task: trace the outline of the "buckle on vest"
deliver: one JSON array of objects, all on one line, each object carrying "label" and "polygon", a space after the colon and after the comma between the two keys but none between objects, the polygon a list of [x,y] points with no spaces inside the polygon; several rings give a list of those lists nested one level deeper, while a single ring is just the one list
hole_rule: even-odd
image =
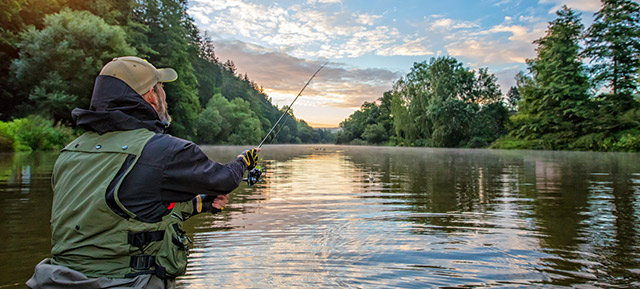
[{"label": "buckle on vest", "polygon": [[151,255],[138,255],[134,256],[131,256],[130,265],[133,269],[138,270],[147,270],[154,266],[155,266],[155,257]]}]

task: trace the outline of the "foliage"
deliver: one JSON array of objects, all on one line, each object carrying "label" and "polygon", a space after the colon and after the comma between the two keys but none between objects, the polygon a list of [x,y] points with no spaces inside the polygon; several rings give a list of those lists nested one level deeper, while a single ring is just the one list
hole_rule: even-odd
[{"label": "foliage", "polygon": [[340,123],[342,130],[337,134],[336,139],[337,143],[344,144],[383,144],[389,142],[393,129],[393,122],[391,116],[391,100],[392,96],[390,92],[385,92],[383,96],[377,100],[381,103],[379,104],[372,102],[365,102],[362,106],[360,110],[355,112],[344,121]]},{"label": "foliage", "polygon": [[66,9],[58,13],[47,16],[44,21],[44,27],[41,31],[32,27],[21,34],[22,41],[17,45],[20,49],[19,58],[13,61],[12,70],[15,76],[16,87],[30,100],[24,104],[34,108],[30,111],[36,111],[54,119],[70,122],[70,112],[76,105],[88,106],[93,85],[92,81],[87,81],[87,75],[97,75],[104,64],[116,56],[136,53],[125,41],[126,36],[124,30],[119,27],[106,24],[102,19],[85,11],[73,11]]},{"label": "foliage", "polygon": [[[391,144],[414,146],[483,147],[489,145],[493,148],[518,149],[624,151],[640,151],[640,113],[638,91],[638,73],[640,66],[640,5],[631,0],[603,0],[602,10],[596,13],[593,25],[584,33],[579,15],[564,5],[557,13],[558,18],[550,22],[545,36],[535,41],[537,58],[527,60],[529,72],[516,74],[516,86],[510,88],[503,102],[494,77],[486,69],[470,70],[453,58],[443,57],[415,64],[410,73],[396,83],[391,95],[389,116],[394,128],[388,139]],[[380,121],[376,121],[377,103],[366,103],[340,125],[344,130],[338,134],[338,143],[371,144],[379,142],[385,132]],[[590,67],[584,65],[583,57],[591,58]],[[582,50],[581,43],[587,44]]]},{"label": "foliage", "polygon": [[249,103],[239,98],[229,101],[220,94],[215,94],[209,101],[207,106],[196,122],[196,129],[198,133],[198,141],[202,143],[213,144],[234,144],[259,143],[264,132],[262,131],[258,117],[250,108]]},{"label": "foliage", "polygon": [[[11,136],[6,132],[1,129],[0,129],[0,152],[9,152],[14,151],[14,144],[15,140],[13,136]],[[1,125],[0,124],[0,128],[3,126]]]},{"label": "foliage", "polygon": [[591,70],[594,75],[593,81],[597,84],[607,84],[612,90],[612,94],[605,94],[604,96],[619,105],[622,110],[630,109],[634,105],[633,94],[637,93],[638,83],[638,71],[640,60],[640,4],[630,0],[602,0],[602,9],[595,14],[594,22],[585,34],[586,47],[583,54],[591,58]]},{"label": "foliage", "polygon": [[[165,86],[170,115],[174,118],[169,132],[180,137],[212,143],[256,143],[278,118],[283,110],[273,105],[262,87],[249,80],[247,75],[237,75],[237,70],[231,59],[221,64],[216,57],[210,37],[200,35],[187,11],[187,2],[183,0],[98,0],[94,1],[62,0],[43,1],[31,0],[16,0],[0,4],[0,79],[0,121],[35,113],[61,121],[63,125],[70,125],[70,110],[76,107],[87,107],[94,79],[103,65],[113,57],[125,55],[136,55],[146,59],[158,67],[173,67],[179,74],[178,80]],[[278,143],[326,142],[334,138],[329,130],[313,130],[307,123],[297,120],[290,111],[288,118],[279,125],[279,133],[270,136],[267,142]],[[212,98],[229,110],[211,107],[209,103]],[[1,135],[0,139],[3,144],[12,142],[13,136]]]},{"label": "foliage", "polygon": [[[455,59],[450,57],[433,58],[428,62],[416,63],[409,74],[404,78],[398,81],[394,87],[391,111],[394,116],[394,125],[398,142],[404,145],[409,145],[445,147],[486,146],[505,132],[506,109],[502,101],[496,78],[485,69],[471,70]],[[490,130],[486,128],[495,128]]]},{"label": "foliage", "polygon": [[172,134],[191,139],[195,137],[194,124],[201,110],[197,90],[198,81],[192,63],[197,63],[200,49],[198,32],[192,20],[188,15],[186,1],[162,0],[139,0],[133,10],[132,16],[129,20],[129,30],[138,36],[139,41],[134,44],[142,51],[146,51],[150,55],[140,55],[146,58],[157,67],[172,67],[178,74],[180,78],[165,87],[167,97],[167,101],[173,121],[169,130]]},{"label": "foliage", "polygon": [[26,118],[16,119],[10,122],[0,122],[0,142],[5,144],[0,146],[6,150],[6,144],[11,142],[13,151],[50,150],[59,149],[72,140],[75,135],[72,129],[59,124],[54,126],[53,122],[37,115],[33,115]]},{"label": "foliage", "polygon": [[[537,44],[537,57],[528,61],[530,76],[521,73],[516,77],[518,90],[522,98],[518,105],[518,113],[510,117],[509,137],[502,138],[491,146],[498,148],[548,149],[556,150],[560,149],[606,151],[638,151],[638,141],[640,134],[640,112],[634,96],[637,92],[638,52],[635,47],[639,47],[638,5],[627,1],[616,1],[604,0],[602,8],[597,14],[594,23],[583,35],[579,16],[566,6],[557,12],[558,18],[550,23],[546,35],[533,43]],[[592,64],[589,70],[593,73],[593,79],[588,78],[581,56],[591,57]],[[591,97],[590,92],[596,91],[603,83],[613,90]],[[581,36],[585,37],[587,46],[582,52],[580,44],[583,40]]]},{"label": "foliage", "polygon": [[568,149],[571,142],[588,132],[586,121],[592,117],[592,108],[588,93],[590,86],[580,56],[579,38],[583,28],[579,16],[565,6],[557,12],[558,18],[551,22],[545,36],[535,41],[537,54],[537,58],[527,60],[532,77],[529,78],[523,75],[518,75],[518,89],[521,93],[520,109],[518,115],[513,116],[510,133],[513,137],[523,140],[539,140],[538,144],[532,147],[546,149]]},{"label": "foliage", "polygon": [[510,112],[517,112],[518,110],[518,106],[521,99],[521,95],[519,91],[517,86],[511,86],[507,94],[507,108],[508,108]]},{"label": "foliage", "polygon": [[412,146],[457,147],[486,147],[497,138],[507,133],[505,125],[508,121],[508,110],[503,102],[496,77],[484,68],[473,71],[465,67],[457,59],[449,57],[434,58],[427,62],[416,63],[409,74],[396,83],[393,90],[387,92],[377,101],[381,104],[365,102],[361,108],[340,124],[342,131],[337,134],[337,143],[360,144],[378,144]]},{"label": "foliage", "polygon": [[318,143],[316,144],[325,143],[335,143],[336,141],[336,137],[334,133],[333,133],[328,129],[314,129],[313,132],[311,143]]}]

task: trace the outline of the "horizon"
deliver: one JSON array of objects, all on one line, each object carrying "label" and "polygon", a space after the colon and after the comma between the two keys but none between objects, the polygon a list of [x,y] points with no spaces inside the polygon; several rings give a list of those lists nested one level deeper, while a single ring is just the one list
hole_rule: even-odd
[{"label": "horizon", "polygon": [[220,62],[233,61],[239,74],[247,74],[250,79],[259,85],[278,107],[288,105],[317,68],[325,62],[330,62],[314,79],[292,108],[296,118],[305,120],[312,128],[335,128],[366,101],[375,101],[399,79],[407,74],[415,62],[428,61],[431,57],[448,56],[455,57],[466,67],[475,69],[487,67],[496,77],[504,95],[515,82],[514,77],[520,71],[526,71],[525,59],[536,57],[533,41],[543,36],[550,21],[556,18],[555,12],[564,4],[580,13],[585,28],[590,25],[601,4],[600,0],[547,0],[527,1],[523,0],[437,1],[407,1],[400,3],[389,1],[321,0],[271,2],[256,0],[194,0],[189,2],[189,15],[193,17],[199,30],[210,37],[215,47],[215,53]]}]

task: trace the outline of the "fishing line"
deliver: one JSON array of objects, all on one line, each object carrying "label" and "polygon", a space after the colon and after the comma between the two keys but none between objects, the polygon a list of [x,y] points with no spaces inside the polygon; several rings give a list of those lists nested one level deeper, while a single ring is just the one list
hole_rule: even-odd
[{"label": "fishing line", "polygon": [[292,106],[295,102],[301,95],[302,93],[305,89],[319,72],[328,62],[325,62],[311,77],[297,95],[291,103],[285,110],[283,113],[264,138],[259,145],[258,148],[261,148],[264,143],[275,128],[283,118],[286,114],[287,115]]},{"label": "fishing line", "polygon": [[[319,72],[328,62],[325,62],[311,77],[306,83],[297,95],[293,100],[289,106],[287,106],[280,117],[267,134],[261,142],[257,148],[261,148],[269,136],[280,122],[288,113],[295,102],[301,95],[305,89]],[[247,181],[248,185],[251,186],[261,181],[263,172],[261,167],[257,166],[248,171],[247,178],[242,180]],[[281,129],[280,128],[274,137],[279,133]]]}]

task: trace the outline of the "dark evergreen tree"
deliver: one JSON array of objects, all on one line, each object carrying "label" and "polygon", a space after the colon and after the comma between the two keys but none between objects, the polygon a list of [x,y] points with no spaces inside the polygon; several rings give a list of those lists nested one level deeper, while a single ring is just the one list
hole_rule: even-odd
[{"label": "dark evergreen tree", "polygon": [[517,87],[518,86],[512,86],[509,90],[507,94],[507,99],[506,99],[508,106],[509,110],[514,113],[518,111],[518,104],[521,100],[521,96]]},{"label": "dark evergreen tree", "polygon": [[610,98],[610,102],[615,104],[616,108],[624,111],[634,107],[636,103],[633,98],[638,89],[638,72],[640,61],[640,6],[636,1],[626,0],[602,0],[602,8],[596,13],[594,22],[587,31],[585,36],[586,44],[585,55],[591,58],[591,71],[594,75],[594,82],[598,84],[606,84],[611,90],[612,94],[605,94],[605,98]]},{"label": "dark evergreen tree", "polygon": [[551,22],[545,36],[533,42],[537,45],[537,58],[527,60],[532,77],[531,81],[521,81],[522,86],[520,90],[522,98],[519,114],[514,118],[514,128],[512,132],[517,138],[539,142],[540,148],[549,149],[559,149],[568,148],[569,143],[585,133],[585,120],[590,117],[589,98],[588,91],[590,87],[586,73],[579,55],[580,51],[579,41],[583,26],[578,15],[565,6],[557,12],[558,18]]},{"label": "dark evergreen tree", "polygon": [[151,54],[141,56],[146,58],[157,67],[170,67],[176,70],[179,76],[178,80],[166,86],[167,100],[173,120],[169,131],[178,136],[188,138],[194,138],[196,134],[195,127],[195,122],[201,110],[197,90],[198,84],[193,63],[197,63],[200,50],[198,32],[194,25],[193,20],[187,13],[187,5],[185,0],[138,0],[130,21],[137,23],[129,26],[131,30],[135,30],[138,35],[140,42],[135,42],[136,48]]}]

